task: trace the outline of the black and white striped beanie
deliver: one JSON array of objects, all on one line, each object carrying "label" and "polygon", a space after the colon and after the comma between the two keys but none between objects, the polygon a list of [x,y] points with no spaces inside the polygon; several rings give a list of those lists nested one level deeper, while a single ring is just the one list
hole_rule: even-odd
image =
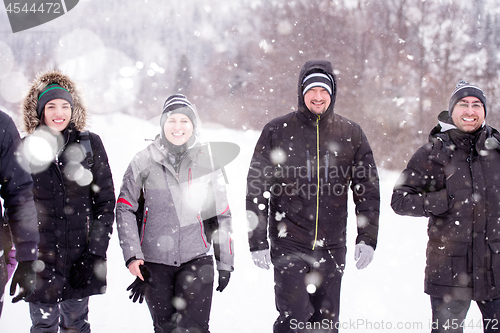
[{"label": "black and white striped beanie", "polygon": [[483,91],[479,88],[461,79],[457,84],[455,89],[450,99],[449,106],[449,115],[451,116],[453,109],[458,102],[463,98],[471,96],[475,97],[479,99],[483,105],[485,113],[485,117],[487,112],[486,103],[486,97]]},{"label": "black and white striped beanie", "polygon": [[180,113],[186,115],[190,119],[192,123],[194,128],[196,127],[197,123],[197,114],[193,106],[184,95],[180,94],[175,94],[168,97],[165,102],[163,106],[162,115],[160,119],[160,123],[162,130],[166,120],[171,114],[176,113]]},{"label": "black and white striped beanie", "polygon": [[315,72],[311,73],[304,78],[302,84],[302,91],[304,96],[307,92],[307,91],[314,87],[321,87],[327,90],[331,97],[333,90],[333,80],[329,75],[322,72]]}]

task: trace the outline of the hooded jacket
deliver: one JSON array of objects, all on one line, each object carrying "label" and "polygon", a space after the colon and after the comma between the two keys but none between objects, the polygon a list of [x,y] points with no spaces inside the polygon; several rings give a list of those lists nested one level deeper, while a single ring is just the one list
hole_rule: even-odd
[{"label": "hooded jacket", "polygon": [[[267,229],[274,249],[279,244],[294,247],[301,251],[344,247],[346,242],[347,208],[348,190],[352,188],[358,222],[358,236],[356,242],[362,242],[375,248],[377,241],[380,198],[377,172],[371,148],[364,133],[359,125],[333,112],[338,84],[331,65],[328,61],[309,61],[301,69],[298,82],[298,110],[275,119],[265,125],[254,151],[247,180],[247,212],[251,230],[249,234],[250,251],[255,251],[268,248]],[[302,86],[303,79],[312,72],[321,72],[330,76],[334,82],[330,105],[322,115],[313,114],[305,105]]]},{"label": "hooded jacket", "polygon": [[[76,86],[69,78],[56,70],[39,75],[34,81],[22,105],[26,132],[29,134],[23,141],[21,156],[29,163],[34,183],[33,189],[38,219],[40,238],[38,259],[43,263],[41,271],[37,275],[37,284],[35,293],[26,300],[30,302],[55,303],[69,299],[77,299],[105,292],[106,280],[106,253],[112,230],[115,203],[114,186],[106,152],[99,136],[93,133],[89,133],[90,142],[93,153],[93,162],[84,156],[85,149],[80,145],[81,132],[85,127],[87,114]],[[57,83],[69,91],[73,99],[72,115],[69,126],[58,136],[49,133],[46,126],[40,124],[36,109],[39,93],[50,83]],[[94,265],[94,273],[89,284],[81,288],[74,289],[69,282],[70,271],[74,263],[81,258],[85,252],[102,258]],[[42,157],[38,153],[45,147],[51,147]],[[42,141],[46,145],[34,146]]]},{"label": "hooded jacket", "polygon": [[500,296],[500,179],[497,175],[500,161],[500,133],[486,124],[474,133],[466,133],[459,130],[451,123],[446,111],[439,116],[440,122],[430,133],[429,142],[418,150],[412,157],[395,185],[391,204],[394,211],[400,215],[421,216],[429,217],[428,232],[427,259],[425,273],[425,292],[431,296],[480,301],[494,299]]},{"label": "hooded jacket", "polygon": [[[182,157],[175,168],[169,160],[169,146],[163,144],[158,135],[154,142],[135,156],[126,170],[116,208],[117,227],[124,258],[127,265],[135,259],[177,267],[194,259],[206,256],[214,243],[217,270],[233,271],[234,259],[232,239],[231,214],[228,203],[223,172],[216,168],[209,144],[200,144],[195,140]],[[139,231],[135,213],[138,209],[141,188],[144,192],[144,220]]]}]

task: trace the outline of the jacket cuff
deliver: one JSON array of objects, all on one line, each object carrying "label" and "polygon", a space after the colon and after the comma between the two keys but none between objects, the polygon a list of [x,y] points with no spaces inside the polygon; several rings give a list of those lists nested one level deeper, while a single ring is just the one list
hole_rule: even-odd
[{"label": "jacket cuff", "polygon": [[125,264],[127,268],[128,268],[128,267],[133,261],[138,260],[135,256],[130,258],[126,261],[126,262]]},{"label": "jacket cuff", "polygon": [[222,270],[232,272],[234,271],[234,267],[230,265],[223,263],[217,260],[216,262],[217,270]]},{"label": "jacket cuff", "polygon": [[269,245],[267,240],[263,242],[258,243],[260,244],[254,245],[250,244],[250,252],[252,252],[256,251],[269,249]]},{"label": "jacket cuff", "polygon": [[23,261],[33,261],[38,259],[37,243],[35,242],[25,242],[27,243],[17,244],[16,249],[16,261],[20,262]]},{"label": "jacket cuff", "polygon": [[362,235],[358,235],[356,239],[356,245],[362,243],[370,246],[375,250],[376,250],[377,242],[377,240],[372,239],[368,237]]}]

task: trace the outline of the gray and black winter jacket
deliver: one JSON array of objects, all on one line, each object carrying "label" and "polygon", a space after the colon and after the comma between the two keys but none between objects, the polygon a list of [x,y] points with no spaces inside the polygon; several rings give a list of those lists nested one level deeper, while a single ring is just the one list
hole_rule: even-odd
[{"label": "gray and black winter jacket", "polygon": [[[213,244],[217,249],[216,261],[218,270],[232,271],[234,264],[231,219],[231,214],[228,203],[223,172],[219,169],[213,169],[214,163],[209,144],[197,144],[188,150],[181,161],[177,172],[169,161],[167,146],[161,144],[161,140],[158,136],[153,143],[134,157],[126,170],[116,208],[117,226],[124,259],[127,265],[134,259],[142,259],[148,262],[163,264],[177,267],[193,259],[207,255]],[[141,188],[144,192],[144,221],[138,230],[135,213],[138,209]],[[206,223],[210,219],[212,223]]]}]

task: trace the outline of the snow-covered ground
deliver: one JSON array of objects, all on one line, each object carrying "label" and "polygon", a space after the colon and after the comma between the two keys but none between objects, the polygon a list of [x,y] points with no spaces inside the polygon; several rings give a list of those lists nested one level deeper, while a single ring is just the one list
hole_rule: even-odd
[{"label": "snow-covered ground", "polygon": [[[430,332],[431,318],[429,297],[423,293],[426,238],[426,219],[402,217],[395,214],[390,207],[392,188],[399,173],[381,170],[381,191],[382,199],[378,247],[373,262],[365,269],[360,271],[355,268],[353,250],[356,233],[353,205],[351,200],[348,233],[347,265],[343,279],[341,299],[340,332]],[[273,273],[256,267],[251,260],[246,238],[246,227],[244,201],[247,171],[254,145],[258,137],[259,132],[230,130],[211,124],[204,124],[204,141],[227,141],[237,143],[241,148],[240,155],[227,168],[229,182],[228,189],[233,218],[236,262],[235,269],[228,286],[223,293],[214,292],[210,325],[212,333],[263,333],[272,332],[272,325],[278,314],[274,306]],[[152,322],[146,304],[131,303],[126,288],[134,279],[125,267],[116,231],[111,240],[108,252],[108,288],[106,294],[90,297],[90,321],[93,332],[147,333],[153,331]],[[134,154],[148,144],[144,139],[152,139],[159,130],[158,119],[144,121],[121,114],[97,115],[91,119],[89,129],[101,136],[108,153],[118,196],[123,174]],[[29,332],[30,322],[27,303],[21,302],[12,305],[8,292],[9,282],[0,327],[0,333]],[[481,317],[476,305],[472,305],[465,323],[474,327],[465,327],[465,332],[483,332],[477,326]]]}]

